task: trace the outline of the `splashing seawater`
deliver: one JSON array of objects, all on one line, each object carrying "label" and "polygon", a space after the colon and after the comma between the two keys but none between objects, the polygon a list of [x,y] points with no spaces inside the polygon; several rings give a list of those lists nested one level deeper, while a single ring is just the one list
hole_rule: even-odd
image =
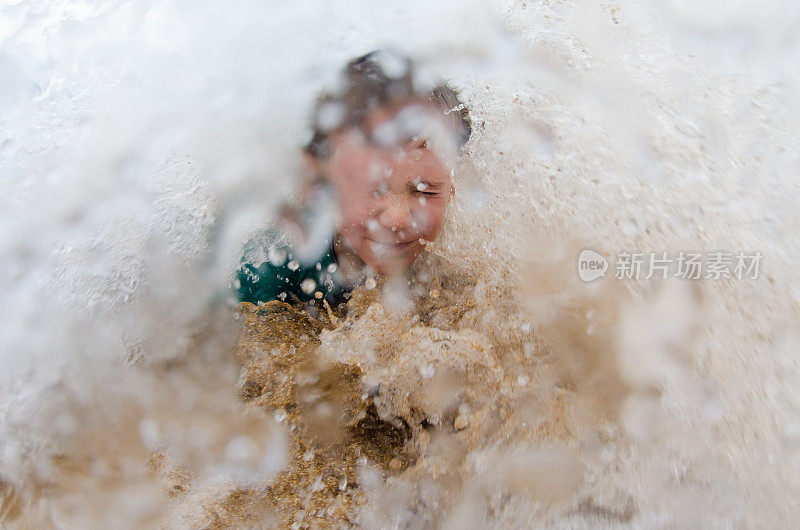
[{"label": "splashing seawater", "polygon": [[[447,2],[374,7],[312,3],[307,11],[242,3],[235,8],[164,1],[93,4],[19,2],[0,7],[0,182],[2,186],[0,352],[0,522],[13,526],[189,525],[310,527],[315,524],[418,527],[623,526],[785,526],[798,515],[797,304],[797,174],[796,39],[791,25],[798,8],[779,2],[721,10],[707,3],[584,4]],[[447,74],[461,90],[475,123],[474,137],[453,176],[456,192],[442,236],[429,242],[411,278],[370,277],[345,306],[306,314],[280,304],[234,308],[226,293],[244,237],[267,221],[291,186],[305,115],[320,81],[331,80],[341,61],[385,43],[398,43]],[[608,256],[625,251],[760,250],[766,257],[759,281],[580,283],[573,260],[586,245]],[[331,127],[340,118],[332,108],[325,118]]]}]

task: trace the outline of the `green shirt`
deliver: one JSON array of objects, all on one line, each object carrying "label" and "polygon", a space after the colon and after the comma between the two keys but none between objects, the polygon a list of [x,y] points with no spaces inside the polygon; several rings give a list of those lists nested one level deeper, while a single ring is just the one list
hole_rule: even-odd
[{"label": "green shirt", "polygon": [[254,303],[281,300],[289,303],[300,302],[310,302],[324,299],[333,305],[342,301],[346,292],[339,275],[335,251],[331,242],[327,251],[315,261],[303,263],[296,259],[291,245],[284,241],[280,241],[275,232],[270,230],[261,236],[251,239],[246,246],[237,275],[238,282],[237,289],[239,300]]}]

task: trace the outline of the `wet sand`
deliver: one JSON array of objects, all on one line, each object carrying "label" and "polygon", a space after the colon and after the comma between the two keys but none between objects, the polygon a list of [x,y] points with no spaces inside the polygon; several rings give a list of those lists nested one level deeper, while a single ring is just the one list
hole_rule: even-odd
[{"label": "wet sand", "polygon": [[[583,463],[574,450],[576,425],[572,414],[579,396],[572,375],[554,365],[542,331],[534,330],[511,293],[496,292],[492,298],[479,296],[486,285],[459,272],[438,257],[430,256],[420,262],[408,287],[410,304],[393,310],[387,302],[392,287],[382,280],[374,289],[357,288],[347,304],[335,309],[318,305],[318,311],[277,302],[240,305],[241,330],[236,354],[242,367],[239,390],[242,401],[274,417],[288,432],[287,466],[261,488],[232,489],[214,506],[205,506],[203,520],[213,528],[278,522],[282,528],[376,527],[400,520],[414,528],[434,527],[478,517],[491,527],[509,516],[493,513],[510,507],[514,497],[535,503],[536,510],[516,514],[526,520],[545,522],[555,514],[575,510],[609,518],[630,517],[630,507],[618,512],[590,498],[576,498]],[[492,306],[492,321],[486,318],[487,306]],[[498,329],[497,321],[506,321],[506,329]]]}]

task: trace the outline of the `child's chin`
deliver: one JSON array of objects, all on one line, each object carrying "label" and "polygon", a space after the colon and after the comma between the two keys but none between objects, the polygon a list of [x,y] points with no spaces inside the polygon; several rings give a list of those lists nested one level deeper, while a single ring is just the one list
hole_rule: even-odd
[{"label": "child's chin", "polygon": [[387,256],[381,257],[371,256],[372,259],[364,261],[375,271],[380,274],[384,274],[403,270],[412,265],[421,252],[416,249],[411,249],[393,256]]}]

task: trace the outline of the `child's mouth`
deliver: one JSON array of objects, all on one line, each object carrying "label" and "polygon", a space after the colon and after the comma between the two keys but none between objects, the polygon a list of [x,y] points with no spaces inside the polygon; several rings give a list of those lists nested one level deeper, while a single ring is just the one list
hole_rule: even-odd
[{"label": "child's mouth", "polygon": [[404,250],[411,246],[417,239],[413,239],[403,242],[385,242],[370,240],[370,242],[376,250],[384,252],[395,252]]},{"label": "child's mouth", "polygon": [[411,245],[415,240],[410,240],[410,241],[398,243],[394,243],[393,246],[398,249],[403,249]]}]

